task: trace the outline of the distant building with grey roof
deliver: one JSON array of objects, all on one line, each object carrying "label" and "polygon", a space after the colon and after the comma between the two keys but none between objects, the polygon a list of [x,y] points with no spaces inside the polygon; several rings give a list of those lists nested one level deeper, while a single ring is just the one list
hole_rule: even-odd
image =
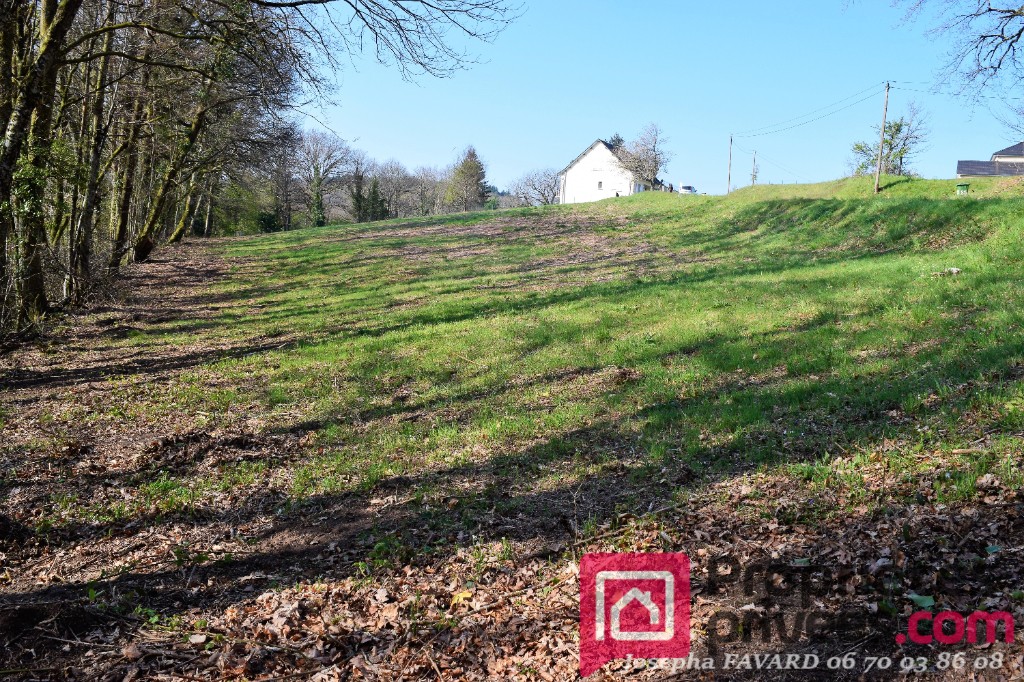
[{"label": "distant building with grey roof", "polygon": [[957,164],[957,177],[1014,176],[1024,176],[1024,141],[996,152],[991,157],[989,161],[971,160],[960,160]]}]

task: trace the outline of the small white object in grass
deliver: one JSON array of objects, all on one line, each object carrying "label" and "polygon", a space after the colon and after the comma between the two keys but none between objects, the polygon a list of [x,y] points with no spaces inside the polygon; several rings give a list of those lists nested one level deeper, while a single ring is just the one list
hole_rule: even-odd
[{"label": "small white object in grass", "polygon": [[951,267],[941,271],[932,273],[933,276],[938,277],[944,276],[957,275],[963,271],[959,268]]}]

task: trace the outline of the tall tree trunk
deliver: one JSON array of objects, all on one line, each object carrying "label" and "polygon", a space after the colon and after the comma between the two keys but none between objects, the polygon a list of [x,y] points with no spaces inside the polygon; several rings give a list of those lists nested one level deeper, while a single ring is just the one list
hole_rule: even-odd
[{"label": "tall tree trunk", "polygon": [[206,206],[208,198],[208,194],[205,185],[200,189],[197,196],[195,207],[192,218],[189,223],[187,231],[192,236],[200,236],[199,232],[196,228],[196,221],[199,216],[205,215]]},{"label": "tall tree trunk", "polygon": [[[125,143],[127,156],[123,164],[121,187],[121,192],[118,202],[116,225],[111,254],[107,265],[108,275],[116,274],[127,250],[128,238],[137,171],[139,166],[139,138],[142,127],[142,114],[150,111],[144,101],[144,93],[149,81],[149,70],[144,68],[141,80],[141,85],[132,107],[132,114],[128,126],[128,137]],[[147,166],[142,171],[142,177],[148,174],[149,170]]]},{"label": "tall tree trunk", "polygon": [[217,181],[212,178],[207,194],[207,198],[204,221],[203,234],[205,238],[211,237],[213,225],[213,213],[212,211],[213,201],[217,187]]},{"label": "tall tree trunk", "polygon": [[312,175],[310,186],[311,201],[310,202],[310,218],[313,227],[320,227],[326,225],[326,214],[323,195],[324,185],[324,180],[319,168],[314,168]]},{"label": "tall tree trunk", "polygon": [[[99,187],[100,165],[106,144],[108,129],[104,118],[106,83],[110,57],[108,55],[101,58],[95,81],[93,99],[90,113],[92,133],[88,175],[84,203],[80,215],[78,228],[75,235],[75,242],[69,250],[77,255],[69,270],[72,282],[71,299],[72,303],[79,303],[84,292],[84,286],[89,277],[93,233],[100,202]],[[102,49],[103,53],[109,53],[112,46],[113,32],[108,32],[105,36]],[[108,21],[112,18],[113,4],[109,12]]]},{"label": "tall tree trunk", "polygon": [[[0,205],[0,320],[2,320],[9,304],[9,285],[8,260],[7,253],[11,221],[9,215],[9,211],[4,207]],[[0,321],[0,325],[4,324]]]},{"label": "tall tree trunk", "polygon": [[291,193],[291,182],[290,178],[286,178],[284,184],[284,230],[292,230],[293,212]]},{"label": "tall tree trunk", "polygon": [[[15,40],[19,19],[23,16],[25,7],[24,0],[0,0],[0,130],[6,131],[12,113],[15,100],[14,60]],[[10,282],[9,261],[7,255],[9,239],[14,227],[13,214],[9,201],[9,192],[0,198],[0,312],[6,311],[9,303]]]},{"label": "tall tree trunk", "polygon": [[43,146],[48,142],[57,75],[64,42],[83,0],[42,0],[39,13],[38,46],[35,58],[19,85],[0,149],[0,205],[12,205],[15,171],[26,143],[30,145],[29,160],[36,172],[27,183],[28,201],[38,200],[39,205],[31,206],[18,239],[19,262],[17,266],[18,287],[20,296],[19,325],[33,326],[48,310],[42,264],[42,250],[46,244],[42,218],[43,180],[36,175],[45,173]]},{"label": "tall tree trunk", "polygon": [[31,169],[18,184],[14,199],[21,215],[18,248],[19,253],[18,280],[20,304],[18,325],[22,328],[34,327],[49,310],[43,266],[43,252],[47,244],[45,228],[45,195],[48,165],[50,160],[50,137],[52,117],[52,97],[55,93],[55,84],[52,78],[44,94],[50,96],[42,100],[32,119],[25,164]]},{"label": "tall tree trunk", "polygon": [[156,245],[156,237],[165,215],[165,208],[172,189],[189,154],[195,145],[205,125],[207,109],[201,104],[194,117],[187,136],[173,155],[156,190],[147,218],[135,242],[134,249],[134,259],[139,262],[146,260]]},{"label": "tall tree trunk", "polygon": [[41,105],[50,108],[56,85],[56,74],[59,67],[64,41],[84,0],[43,0],[38,32],[39,43],[36,55],[25,75],[16,88],[9,114],[3,140],[0,144],[0,205],[11,200],[14,175],[23,149],[29,137],[35,114]]},{"label": "tall tree trunk", "polygon": [[25,16],[27,6],[25,0],[0,0],[0,130],[6,131],[14,107],[16,95],[15,89],[16,85],[14,68],[15,60],[16,39],[19,23]]},{"label": "tall tree trunk", "polygon": [[121,190],[117,203],[116,227],[110,257],[107,265],[108,275],[116,274],[127,249],[127,245],[137,168],[139,155],[137,142],[139,125],[132,124],[129,136],[127,154],[123,164]]},{"label": "tall tree trunk", "polygon": [[[63,178],[59,178],[55,214],[49,235],[49,243],[54,250],[59,249],[62,239],[67,235],[67,265],[63,285],[63,295],[66,302],[72,299],[74,286],[73,274],[78,256],[77,247],[77,231],[79,224],[81,187],[76,177],[71,182],[71,199],[69,211],[65,197],[65,188],[68,183]],[[85,153],[85,141],[88,135],[90,117],[89,94],[88,90],[92,68],[91,63],[86,65],[83,81],[84,95],[81,102],[81,109],[78,126],[76,160],[80,168],[84,163]],[[66,98],[68,87],[66,86],[59,100],[63,102]],[[51,128],[60,128],[59,119]]]},{"label": "tall tree trunk", "polygon": [[191,226],[194,217],[197,204],[197,177],[198,173],[193,173],[190,178],[186,192],[184,207],[174,230],[166,242],[172,244],[179,242],[185,234],[186,230]]}]

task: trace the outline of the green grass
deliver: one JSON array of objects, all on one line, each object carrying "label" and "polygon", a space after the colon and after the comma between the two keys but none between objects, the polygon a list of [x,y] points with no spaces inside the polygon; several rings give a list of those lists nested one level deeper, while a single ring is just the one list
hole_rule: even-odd
[{"label": "green grass", "polygon": [[[1020,186],[1000,180],[974,180],[970,197],[956,197],[955,182],[885,178],[883,195],[873,197],[869,178],[814,185],[753,187],[722,197],[649,194],[591,204],[328,227],[223,242],[233,275],[213,287],[222,304],[213,319],[169,323],[125,343],[174,343],[202,333],[256,348],[236,358],[228,355],[178,378],[180,391],[148,400],[225,418],[235,410],[261,410],[274,431],[314,422],[311,454],[279,468],[293,500],[346,491],[370,492],[392,477],[443,471],[442,481],[424,479],[426,508],[471,479],[519,493],[570,487],[585,477],[631,470],[637,485],[682,468],[715,476],[753,467],[778,472],[811,487],[841,489],[852,506],[904,492],[879,490],[867,473],[872,467],[907,477],[907,500],[919,493],[912,481],[942,469],[931,486],[942,501],[973,497],[977,478],[990,472],[1019,487],[1019,447],[1000,440],[985,456],[940,456],[988,434],[1024,429],[1022,308],[1024,297],[1024,201]],[[202,495],[256,481],[270,470],[239,468],[204,487],[165,477],[142,486],[141,496],[163,511],[187,509]]]},{"label": "green grass", "polygon": [[191,485],[187,482],[173,478],[162,471],[157,479],[145,484],[140,487],[141,496],[144,501],[161,512],[172,512],[186,510],[193,506],[199,492],[195,484]]}]

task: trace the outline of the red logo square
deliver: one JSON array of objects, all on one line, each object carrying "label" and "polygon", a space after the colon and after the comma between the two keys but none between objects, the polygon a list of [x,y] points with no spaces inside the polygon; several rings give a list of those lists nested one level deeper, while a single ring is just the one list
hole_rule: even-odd
[{"label": "red logo square", "polygon": [[596,671],[607,661],[628,656],[649,659],[679,659],[688,657],[690,646],[690,586],[688,557],[682,553],[645,554],[641,553],[596,553],[583,555],[580,567],[580,674],[585,677]]}]

